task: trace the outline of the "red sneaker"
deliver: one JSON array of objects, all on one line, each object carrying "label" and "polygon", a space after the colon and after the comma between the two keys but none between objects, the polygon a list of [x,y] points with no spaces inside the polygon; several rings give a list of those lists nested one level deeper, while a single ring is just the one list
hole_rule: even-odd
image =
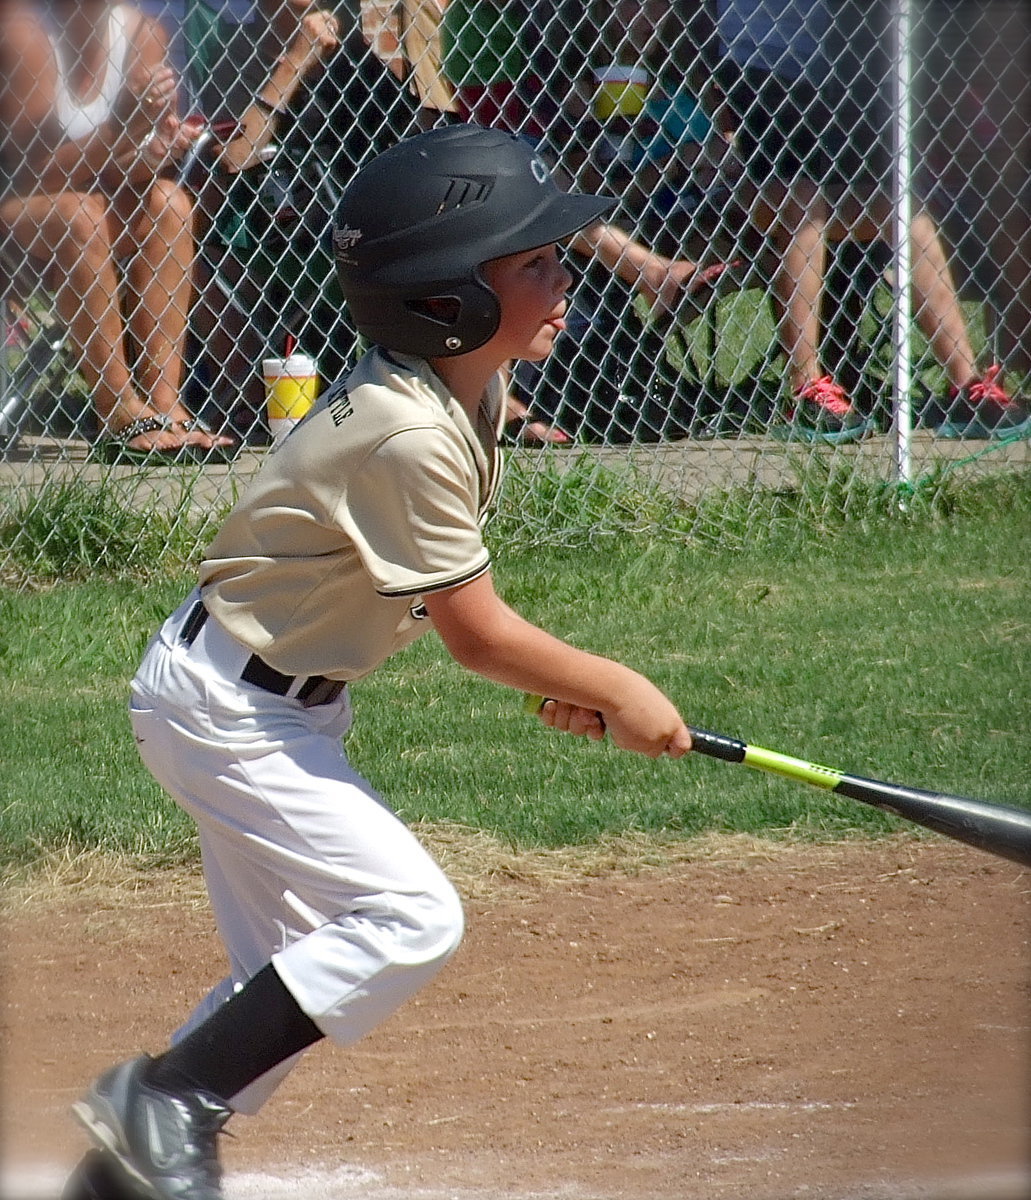
[{"label": "red sneaker", "polygon": [[786,436],[787,440],[841,444],[858,440],[870,431],[873,423],[863,419],[853,407],[846,391],[828,374],[803,385],[794,393],[795,407],[791,414]]},{"label": "red sneaker", "polygon": [[1031,416],[1026,409],[1009,395],[1002,383],[1002,366],[994,363],[980,379],[975,380],[960,388],[950,388],[943,415],[935,430],[938,436],[951,439],[960,438],[985,439],[993,437],[1020,436],[1031,433]]},{"label": "red sneaker", "polygon": [[829,375],[825,375],[808,383],[796,391],[795,396],[797,402],[810,405],[839,420],[843,419],[853,412],[851,402],[844,388]]}]

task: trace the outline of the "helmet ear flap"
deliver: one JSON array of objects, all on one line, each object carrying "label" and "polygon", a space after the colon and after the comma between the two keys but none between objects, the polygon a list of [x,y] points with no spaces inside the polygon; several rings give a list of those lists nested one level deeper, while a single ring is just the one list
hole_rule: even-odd
[{"label": "helmet ear flap", "polygon": [[427,358],[438,358],[467,353],[480,347],[492,337],[500,325],[501,313],[497,295],[480,279],[478,269],[469,282],[445,284],[428,295],[402,296],[390,289],[353,297],[347,302],[352,318],[368,339],[393,349]]},{"label": "helmet ear flap", "polygon": [[457,301],[457,313],[454,321],[444,333],[442,345],[437,355],[444,357],[457,354],[467,353],[485,344],[498,330],[501,318],[500,303],[496,294],[484,281],[478,266],[472,272],[473,279],[459,285],[448,298]]},{"label": "helmet ear flap", "polygon": [[439,295],[410,300],[406,302],[408,309],[413,313],[447,327],[453,327],[459,320],[461,309],[461,301],[457,296],[449,295]]}]

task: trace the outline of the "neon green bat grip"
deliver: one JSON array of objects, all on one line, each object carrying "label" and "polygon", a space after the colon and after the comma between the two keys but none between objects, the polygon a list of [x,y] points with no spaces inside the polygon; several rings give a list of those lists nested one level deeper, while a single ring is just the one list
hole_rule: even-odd
[{"label": "neon green bat grip", "polygon": [[[729,762],[741,763],[755,769],[821,788],[905,818],[957,840],[1005,858],[1031,870],[1031,812],[1026,808],[987,802],[949,794],[929,791],[846,773],[747,743],[725,735],[688,726],[694,751]],[[540,695],[526,695],[523,710],[536,716],[545,700]]]}]

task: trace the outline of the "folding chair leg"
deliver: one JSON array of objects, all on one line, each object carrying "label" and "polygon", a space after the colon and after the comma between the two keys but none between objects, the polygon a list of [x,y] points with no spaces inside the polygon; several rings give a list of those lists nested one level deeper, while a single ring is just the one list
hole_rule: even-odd
[{"label": "folding chair leg", "polygon": [[0,454],[8,454],[16,447],[34,414],[34,402],[37,391],[46,380],[60,360],[66,339],[66,332],[58,326],[44,326],[35,333],[18,362],[11,364],[9,348],[5,346],[0,353]]},{"label": "folding chair leg", "polygon": [[14,449],[21,437],[24,424],[30,408],[27,398],[16,388],[9,372],[5,369],[0,375],[0,455],[5,454]]}]

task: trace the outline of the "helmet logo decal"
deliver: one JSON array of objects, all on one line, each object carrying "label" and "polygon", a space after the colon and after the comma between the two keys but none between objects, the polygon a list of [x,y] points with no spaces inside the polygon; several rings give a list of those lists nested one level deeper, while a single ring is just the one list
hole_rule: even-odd
[{"label": "helmet logo decal", "polygon": [[549,181],[550,176],[547,168],[543,161],[535,156],[530,159],[530,167],[532,175],[539,184],[543,185]]},{"label": "helmet logo decal", "polygon": [[353,250],[362,239],[363,234],[361,229],[345,225],[333,231],[333,243],[336,254],[346,261],[353,263],[353,259],[349,252]]}]

